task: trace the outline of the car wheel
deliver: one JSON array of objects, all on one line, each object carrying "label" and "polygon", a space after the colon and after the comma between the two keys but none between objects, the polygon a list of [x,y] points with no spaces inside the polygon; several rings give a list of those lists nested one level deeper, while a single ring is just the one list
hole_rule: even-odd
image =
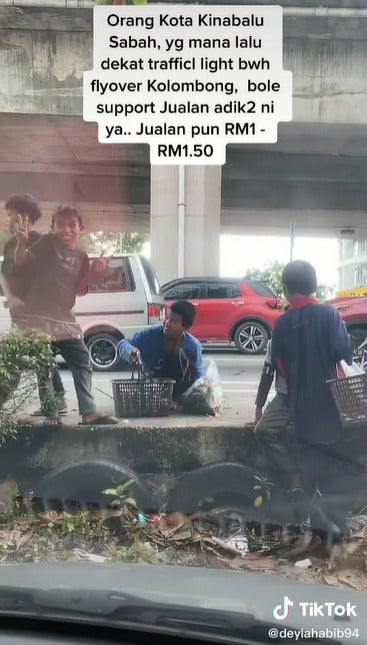
[{"label": "car wheel", "polygon": [[120,361],[117,346],[120,340],[120,339],[112,334],[104,333],[97,333],[87,339],[86,343],[94,370],[99,371],[108,371],[116,369]]},{"label": "car wheel", "polygon": [[36,493],[36,497],[43,502],[46,509],[56,505],[64,509],[74,505],[84,508],[92,506],[106,507],[114,499],[101,492],[106,489],[115,489],[119,486],[131,481],[127,495],[135,500],[140,510],[151,512],[155,510],[153,496],[134,471],[124,465],[101,458],[102,459],[91,459],[77,460],[48,473],[41,482]]},{"label": "car wheel", "polygon": [[248,354],[258,354],[264,351],[269,340],[269,333],[265,326],[255,321],[247,321],[240,324],[237,328],[234,335],[234,342],[237,348],[241,353]]}]

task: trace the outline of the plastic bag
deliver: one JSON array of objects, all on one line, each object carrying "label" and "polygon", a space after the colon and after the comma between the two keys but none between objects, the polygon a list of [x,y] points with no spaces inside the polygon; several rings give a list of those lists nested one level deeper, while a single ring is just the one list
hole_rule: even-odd
[{"label": "plastic bag", "polygon": [[215,416],[222,411],[223,399],[223,395],[218,370],[214,361],[210,361],[206,370],[205,377],[196,380],[188,390],[182,395],[181,404],[184,411],[190,414]]},{"label": "plastic bag", "polygon": [[341,360],[337,367],[337,378],[344,378],[353,376],[357,376],[364,373],[364,369],[353,361],[352,365],[348,365],[345,360]]}]

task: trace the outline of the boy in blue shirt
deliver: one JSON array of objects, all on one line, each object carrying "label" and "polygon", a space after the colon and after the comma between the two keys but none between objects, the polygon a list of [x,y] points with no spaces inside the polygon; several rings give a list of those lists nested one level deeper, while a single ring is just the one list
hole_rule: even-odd
[{"label": "boy in blue shirt", "polygon": [[173,392],[173,399],[177,401],[190,386],[198,379],[204,376],[204,368],[202,356],[202,347],[199,341],[188,332],[194,322],[196,313],[194,306],[187,301],[183,300],[172,304],[167,313],[164,324],[152,326],[138,333],[130,340],[121,340],[118,348],[120,357],[134,364],[141,360],[152,378],[170,378],[176,381]]}]

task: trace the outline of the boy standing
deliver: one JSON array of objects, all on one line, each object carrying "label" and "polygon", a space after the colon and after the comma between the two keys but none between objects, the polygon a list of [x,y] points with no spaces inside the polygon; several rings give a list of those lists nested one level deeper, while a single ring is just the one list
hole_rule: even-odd
[{"label": "boy standing", "polygon": [[131,341],[123,340],[119,343],[119,356],[125,360],[133,363],[142,360],[150,375],[155,378],[170,378],[176,381],[173,392],[173,399],[177,401],[188,388],[198,379],[204,376],[204,367],[202,357],[202,348],[200,342],[188,332],[194,322],[196,314],[194,306],[189,302],[182,300],[172,304],[167,313],[164,325],[157,325],[149,327],[143,331],[135,334]]},{"label": "boy standing", "polygon": [[317,289],[316,272],[312,265],[303,261],[292,261],[283,270],[282,280],[285,296],[290,304],[288,312],[278,319],[272,336],[272,364],[278,373],[286,379],[290,416],[302,463],[302,475],[306,494],[311,499],[317,487],[324,494],[323,501],[328,507],[327,514],[339,529],[339,538],[342,534],[348,509],[355,494],[361,486],[364,466],[361,457],[361,433],[343,430],[333,398],[326,381],[336,377],[336,365],[342,360],[352,364],[351,342],[345,326],[336,310],[327,304],[319,304],[313,297]]},{"label": "boy standing", "polygon": [[[254,435],[263,454],[270,472],[287,491],[287,495],[290,501],[295,500],[303,493],[301,480],[298,470],[296,455],[293,450],[295,446],[288,433],[288,426],[290,419],[290,414],[288,404],[287,383],[285,378],[274,370],[271,358],[271,349],[272,341],[269,340],[263,368],[255,403],[256,407]],[[276,394],[272,400],[262,412],[275,376],[275,386]]]},{"label": "boy standing", "polygon": [[[34,278],[26,299],[25,314],[28,326],[45,331],[54,339],[54,345],[71,369],[83,424],[116,424],[117,420],[97,411],[91,391],[92,383],[92,372],[88,350],[84,343],[81,330],[72,311],[77,295],[87,294],[88,287],[105,269],[107,262],[103,257],[94,261],[90,267],[87,254],[78,248],[78,239],[84,228],[80,215],[76,207],[69,205],[61,205],[56,209],[52,220],[51,233],[43,236],[29,247],[27,221],[17,227],[18,243],[15,252],[15,266],[26,266],[31,268]],[[41,401],[47,396],[47,384],[40,388]]]},{"label": "boy standing", "polygon": [[[16,231],[19,225],[26,226],[28,235],[27,240],[27,249],[42,237],[40,233],[33,230],[33,225],[43,216],[38,202],[32,195],[25,193],[13,194],[6,202],[5,207],[11,237],[4,246],[3,259],[1,270],[1,283],[9,304],[9,310],[11,318],[13,324],[22,327],[21,313],[24,306],[24,302],[31,288],[33,277],[29,267],[23,270],[15,265],[15,252],[18,242]],[[55,365],[52,369],[52,385],[57,398],[59,414],[64,414],[68,411],[65,396],[65,391],[58,368]],[[42,410],[38,410],[33,416],[42,416]]]}]

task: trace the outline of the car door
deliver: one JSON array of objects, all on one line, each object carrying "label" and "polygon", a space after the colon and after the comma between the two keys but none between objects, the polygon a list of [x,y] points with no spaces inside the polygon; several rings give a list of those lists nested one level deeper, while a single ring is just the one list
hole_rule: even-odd
[{"label": "car door", "polygon": [[204,339],[203,332],[205,331],[203,323],[203,317],[204,315],[203,306],[205,294],[205,284],[199,281],[192,281],[188,282],[181,282],[174,285],[164,293],[164,298],[167,302],[168,305],[177,300],[188,300],[195,306],[196,312],[196,316],[194,324],[190,331],[194,336],[200,340]]},{"label": "car door", "polygon": [[218,280],[218,282],[212,281],[207,281],[206,298],[202,305],[202,318],[207,340],[227,341],[233,324],[238,316],[238,311],[244,306],[244,299],[240,290],[236,282]]}]

